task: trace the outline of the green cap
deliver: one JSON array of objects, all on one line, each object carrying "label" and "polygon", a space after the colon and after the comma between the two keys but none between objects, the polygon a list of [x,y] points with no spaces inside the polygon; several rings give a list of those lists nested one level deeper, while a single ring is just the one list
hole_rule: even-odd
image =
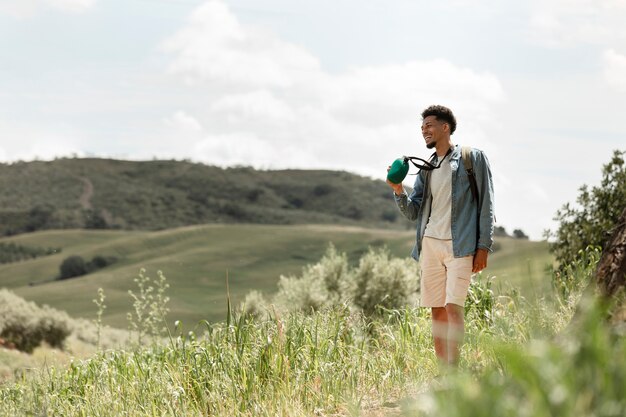
[{"label": "green cap", "polygon": [[387,174],[387,179],[393,183],[398,184],[402,182],[407,175],[409,170],[409,166],[408,162],[406,158],[400,158],[395,160],[392,164],[390,169]]}]

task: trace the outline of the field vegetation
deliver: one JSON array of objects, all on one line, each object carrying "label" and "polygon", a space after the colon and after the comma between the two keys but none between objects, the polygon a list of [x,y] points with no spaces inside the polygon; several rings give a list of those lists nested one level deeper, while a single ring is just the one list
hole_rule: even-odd
[{"label": "field vegetation", "polygon": [[[342,301],[307,311],[269,306],[262,316],[231,307],[224,310],[225,321],[217,323],[204,322],[203,328],[190,333],[175,325],[164,330],[167,303],[164,277],[136,279],[134,329],[121,346],[115,349],[103,347],[87,359],[17,374],[0,387],[0,415],[226,415],[309,415],[482,416],[487,409],[492,416],[527,415],[532,416],[579,415],[619,416],[626,411],[623,380],[626,370],[624,339],[599,319],[604,310],[589,303],[582,320],[571,322],[585,287],[592,276],[600,251],[591,249],[569,273],[576,274],[559,282],[569,290],[559,290],[557,284],[547,297],[529,301],[514,290],[507,294],[496,295],[491,288],[493,281],[482,275],[473,282],[466,306],[467,337],[458,374],[439,367],[432,351],[428,313],[403,303],[371,312]],[[329,249],[323,260],[307,269],[331,280],[337,276],[328,266],[344,256]],[[364,254],[360,263],[380,263],[384,268],[389,261],[381,250]],[[93,308],[101,311],[106,299],[100,298]]]},{"label": "field vegetation", "polygon": [[[153,277],[159,269],[168,277],[172,286],[170,325],[176,320],[183,322],[186,328],[191,329],[201,320],[220,321],[224,318],[227,272],[231,298],[234,305],[240,304],[251,290],[270,298],[279,290],[280,277],[297,277],[303,275],[303,269],[320,261],[331,241],[339,252],[346,254],[347,264],[353,269],[370,248],[379,249],[386,246],[392,258],[407,258],[415,239],[414,231],[362,228],[331,225],[203,225],[153,232],[139,231],[87,230],[50,230],[2,238],[0,242],[19,245],[62,248],[63,252],[22,262],[0,265],[1,284],[25,299],[66,311],[73,317],[93,318],[92,300],[100,287],[107,293],[108,308],[103,322],[114,327],[127,328],[128,290],[133,289],[137,271],[144,267]],[[519,287],[524,296],[540,295],[550,287],[550,276],[544,269],[553,262],[546,243],[498,236],[498,249],[490,258],[490,265],[486,273],[496,276],[494,288]],[[82,276],[66,280],[57,280],[62,262],[73,255],[88,260],[98,256],[117,259],[115,263]]]},{"label": "field vegetation", "polygon": [[[126,416],[465,416],[626,416],[626,328],[614,313],[624,300],[624,287],[614,300],[597,296],[595,271],[606,240],[604,227],[614,228],[616,219],[598,223],[588,210],[607,210],[601,199],[624,208],[623,153],[616,152],[601,186],[590,192],[581,188],[582,211],[565,206],[552,248],[557,262],[540,246],[516,232],[517,239],[500,239],[490,267],[498,273],[481,273],[473,279],[465,306],[466,337],[458,370],[440,365],[434,356],[428,312],[414,305],[420,288],[415,285],[415,263],[405,258],[413,241],[412,233],[329,226],[201,226],[157,232],[103,231],[99,233],[52,231],[16,236],[2,242],[34,247],[62,247],[65,258],[74,252],[87,258],[97,255],[123,255],[115,264],[83,277],[49,283],[42,278],[60,259],[57,254],[0,266],[15,291],[2,290],[0,304],[0,415]],[[201,265],[199,258],[226,271],[226,291],[215,292],[222,319],[201,321],[191,329],[180,321],[179,295],[201,288],[202,279],[186,280],[184,270],[179,276],[135,270],[125,285],[104,274],[147,263],[151,265],[183,263],[187,265]],[[53,294],[56,284],[64,291],[85,295],[80,311],[91,309],[93,320],[72,318],[60,309],[25,301],[20,295]],[[273,276],[275,291],[247,293],[251,281],[241,280],[244,268],[233,274],[230,268],[240,262],[255,273],[276,261],[277,252],[295,266]],[[126,305],[128,330],[120,331],[106,326],[105,319],[114,309],[119,316],[120,304]],[[594,245],[579,247],[587,238],[566,242],[578,229],[598,238]],[[528,254],[516,263],[513,254]]]}]

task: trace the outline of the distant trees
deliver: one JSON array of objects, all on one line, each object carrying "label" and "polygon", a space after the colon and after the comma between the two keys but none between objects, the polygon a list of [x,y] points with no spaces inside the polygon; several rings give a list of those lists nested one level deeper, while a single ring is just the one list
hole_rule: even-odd
[{"label": "distant trees", "polygon": [[519,239],[529,239],[529,237],[520,229],[514,229],[513,234],[512,236],[507,233],[506,229],[502,226],[495,226],[494,229],[494,235],[495,237],[513,237]]},{"label": "distant trees", "polygon": [[513,237],[520,239],[528,239],[528,236],[520,229],[515,229],[513,232]]},{"label": "distant trees", "polygon": [[85,275],[87,274],[103,268],[112,264],[116,261],[116,257],[106,257],[99,255],[95,256],[91,261],[87,262],[80,256],[74,255],[65,259],[61,264],[59,268],[60,270],[59,280],[67,279]]},{"label": "distant trees", "polygon": [[38,257],[50,255],[61,252],[61,248],[54,248],[50,247],[46,248],[40,247],[34,247],[22,245],[11,242],[7,243],[3,242],[0,245],[0,264],[8,263],[37,258]]},{"label": "distant trees", "polygon": [[509,236],[504,227],[502,226],[495,226],[494,229],[494,236],[498,237],[498,236],[502,237],[506,237]]},{"label": "distant trees", "polygon": [[60,266],[60,279],[65,279],[80,276],[87,274],[87,270],[86,263],[81,256],[70,256],[64,260]]}]

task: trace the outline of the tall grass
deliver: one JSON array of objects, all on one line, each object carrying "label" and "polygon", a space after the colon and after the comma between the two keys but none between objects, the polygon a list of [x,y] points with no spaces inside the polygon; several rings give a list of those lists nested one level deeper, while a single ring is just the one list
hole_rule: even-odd
[{"label": "tall grass", "polygon": [[383,309],[371,318],[343,303],[320,308],[312,314],[296,311],[281,314],[270,308],[269,318],[261,318],[243,313],[230,314],[228,322],[212,325],[205,321],[196,333],[180,334],[182,326],[172,330],[165,344],[146,338],[144,347],[103,351],[86,361],[76,361],[66,368],[49,368],[0,386],[0,415],[119,416],[309,416],[359,415],[360,410],[402,403],[402,414],[409,416],[622,416],[626,410],[626,341],[603,324],[604,310],[594,307],[581,313],[585,320],[570,324],[584,286],[591,276],[595,262],[586,262],[567,272],[582,275],[561,280],[573,285],[567,292],[530,302],[514,291],[496,296],[491,289],[491,280],[481,277],[473,283],[466,307],[467,337],[463,347],[460,371],[433,378],[440,373],[431,342],[430,317],[423,308]]},{"label": "tall grass", "polygon": [[408,416],[462,416],[466,417],[491,416],[541,417],[556,416],[626,416],[626,338],[606,324],[606,309],[600,305],[592,304],[583,313],[584,319],[567,334],[563,334],[557,339],[534,339],[526,345],[499,344],[493,347],[497,361],[478,377],[465,373],[454,374],[438,388],[406,406],[404,414]]},{"label": "tall grass", "polygon": [[370,323],[363,316],[351,314],[347,309],[333,309],[310,315],[295,313],[259,322],[246,315],[237,316],[228,327],[224,324],[208,326],[206,336],[199,339],[189,335],[172,337],[168,345],[155,345],[132,351],[121,350],[104,352],[86,361],[74,363],[67,369],[50,369],[3,388],[0,392],[0,415],[225,415],[324,415],[345,411],[349,405],[359,407],[365,400],[394,398],[406,394],[408,387],[429,379],[436,370],[435,360],[430,348],[428,318],[417,310],[394,311],[386,321]]}]

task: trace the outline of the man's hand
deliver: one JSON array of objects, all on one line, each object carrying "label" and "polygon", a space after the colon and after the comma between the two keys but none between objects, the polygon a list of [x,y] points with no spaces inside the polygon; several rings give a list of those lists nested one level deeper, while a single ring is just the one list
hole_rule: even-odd
[{"label": "man's hand", "polygon": [[483,248],[477,249],[473,259],[473,265],[472,272],[477,273],[481,271],[487,267],[487,260],[489,251]]},{"label": "man's hand", "polygon": [[[387,179],[386,181],[391,187],[394,191],[395,194],[399,196],[403,194],[404,194],[404,187],[403,189],[402,183],[398,184],[396,184]],[[388,173],[391,168],[391,166],[389,166],[387,170]]]}]

